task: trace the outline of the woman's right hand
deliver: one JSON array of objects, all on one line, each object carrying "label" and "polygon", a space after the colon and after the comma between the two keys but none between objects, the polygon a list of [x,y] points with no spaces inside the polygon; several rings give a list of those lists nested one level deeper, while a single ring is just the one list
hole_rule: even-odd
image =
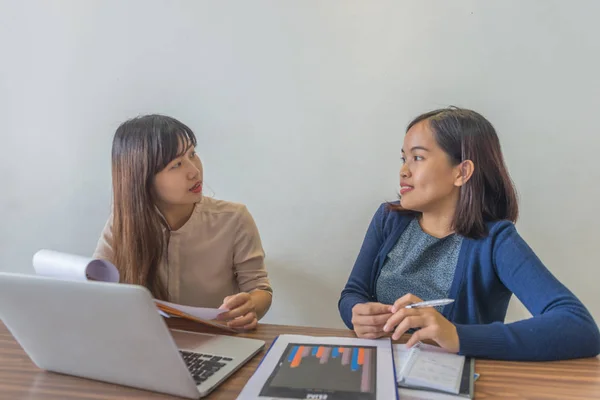
[{"label": "woman's right hand", "polygon": [[357,337],[362,338],[374,339],[379,338],[387,334],[383,329],[385,324],[391,316],[392,305],[388,305],[374,302],[356,304],[352,309],[352,323]]}]

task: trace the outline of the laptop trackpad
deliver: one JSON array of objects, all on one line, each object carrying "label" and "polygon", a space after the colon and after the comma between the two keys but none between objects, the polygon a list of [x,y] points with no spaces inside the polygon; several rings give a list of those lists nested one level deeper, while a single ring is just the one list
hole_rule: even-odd
[{"label": "laptop trackpad", "polygon": [[181,350],[185,350],[192,351],[200,347],[210,346],[211,342],[218,340],[218,336],[213,334],[208,334],[192,332],[170,329],[170,332],[177,346]]}]

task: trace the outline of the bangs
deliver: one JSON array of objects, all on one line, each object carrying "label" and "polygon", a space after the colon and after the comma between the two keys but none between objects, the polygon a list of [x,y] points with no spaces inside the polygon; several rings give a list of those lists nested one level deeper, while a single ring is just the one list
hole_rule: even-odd
[{"label": "bangs", "polygon": [[156,173],[162,170],[174,159],[180,157],[191,147],[195,147],[197,144],[196,138],[191,129],[181,122],[171,118],[166,118],[161,120],[158,129],[158,140],[156,166]]}]

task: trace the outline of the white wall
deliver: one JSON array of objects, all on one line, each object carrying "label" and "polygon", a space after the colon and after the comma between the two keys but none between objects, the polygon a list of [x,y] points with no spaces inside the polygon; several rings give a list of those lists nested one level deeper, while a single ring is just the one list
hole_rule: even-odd
[{"label": "white wall", "polygon": [[[276,295],[266,322],[342,327],[336,304],[372,214],[381,202],[394,199],[398,182],[399,154],[405,124],[419,112],[450,104],[474,108],[488,117],[498,129],[509,166],[521,196],[522,216],[517,228],[554,274],[578,295],[600,321],[598,208],[600,173],[597,158],[600,148],[595,114],[600,107],[599,1],[502,0],[492,1],[227,1],[64,1],[0,0],[0,134],[2,182],[0,189],[0,270],[32,272],[31,255],[41,247],[91,255],[110,206],[110,144],[115,127],[124,119],[141,113],[162,112],[181,119],[196,131],[206,170],[206,180],[220,198],[247,203],[261,231]],[[515,302],[508,316],[512,320],[528,314]]]}]

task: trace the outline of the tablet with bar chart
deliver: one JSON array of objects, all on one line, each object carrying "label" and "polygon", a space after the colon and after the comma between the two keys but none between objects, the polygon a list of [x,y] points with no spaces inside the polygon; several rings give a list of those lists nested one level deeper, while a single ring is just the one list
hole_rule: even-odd
[{"label": "tablet with bar chart", "polygon": [[278,399],[363,400],[396,399],[396,393],[390,339],[375,340],[323,337],[314,337],[295,335],[281,335],[275,342],[261,363],[255,374],[237,399]]},{"label": "tablet with bar chart", "polygon": [[285,397],[299,399],[305,399],[311,395],[316,399],[318,394],[326,394],[328,400],[334,399],[363,400],[375,400],[376,381],[376,362],[377,348],[372,346],[366,347],[353,346],[343,347],[328,345],[317,346],[308,344],[290,343],[283,354],[277,367],[273,372],[261,391],[261,396]]}]

